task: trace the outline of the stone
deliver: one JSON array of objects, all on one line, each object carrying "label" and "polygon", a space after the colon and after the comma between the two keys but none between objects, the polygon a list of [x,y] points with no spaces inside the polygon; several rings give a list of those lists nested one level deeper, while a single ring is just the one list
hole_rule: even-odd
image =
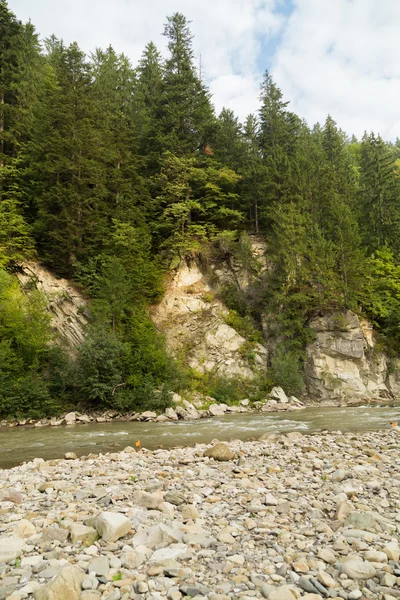
[{"label": "stone", "polygon": [[18,539],[9,537],[0,538],[0,563],[8,563],[18,558],[22,554],[22,550],[25,545],[25,541]]},{"label": "stone", "polygon": [[142,546],[152,549],[158,549],[167,546],[173,543],[178,543],[182,541],[183,535],[182,530],[168,526],[163,523],[159,524],[147,529],[138,531],[132,539],[132,543],[133,547]]},{"label": "stone", "polygon": [[42,536],[40,541],[41,545],[44,544],[55,541],[60,541],[58,542],[64,543],[68,540],[69,533],[67,530],[56,527],[45,527],[42,532]]},{"label": "stone", "polygon": [[3,502],[10,502],[16,504],[22,504],[24,500],[24,497],[22,493],[14,489],[10,488],[4,490],[0,496],[0,500]]},{"label": "stone", "polygon": [[67,566],[60,571],[55,578],[55,579],[46,585],[39,588],[34,592],[34,596],[35,600],[80,600],[82,583],[85,578],[85,573],[80,568],[73,566]]},{"label": "stone", "polygon": [[333,587],[337,585],[336,581],[332,578],[330,574],[325,571],[320,570],[317,577],[319,582],[324,586],[328,588]]},{"label": "stone", "polygon": [[140,419],[143,420],[151,420],[156,419],[157,415],[158,414],[152,411],[146,411],[142,413]]},{"label": "stone", "polygon": [[163,494],[159,492],[151,493],[144,491],[140,490],[136,490],[133,494],[133,500],[136,505],[149,509],[158,509],[161,504],[164,500]]},{"label": "stone", "polygon": [[371,550],[364,553],[364,559],[369,562],[381,563],[385,563],[388,561],[388,557],[385,552],[383,552],[375,550]]},{"label": "stone", "polygon": [[68,460],[76,460],[78,458],[76,454],[73,452],[67,452],[64,456],[65,459]]},{"label": "stone", "polygon": [[299,593],[297,594],[293,586],[288,585],[284,585],[277,588],[268,595],[268,600],[296,600],[300,595]]},{"label": "stone", "polygon": [[185,503],[185,496],[183,493],[170,491],[171,492],[167,492],[164,496],[164,501],[168,502],[176,506],[179,506]]},{"label": "stone", "polygon": [[360,560],[349,560],[342,565],[342,572],[346,574],[349,578],[357,580],[361,580],[373,578],[376,573],[375,569],[369,562]]},{"label": "stone", "polygon": [[178,546],[180,547],[174,547],[164,548],[157,550],[152,554],[150,558],[150,562],[159,563],[163,562],[169,559],[177,560],[183,556],[187,553],[187,546],[183,545]]},{"label": "stone", "polygon": [[[80,596],[80,600],[100,600],[101,598],[101,593],[95,590],[83,590]],[[106,597],[109,598],[110,596]]]},{"label": "stone", "polygon": [[89,527],[84,525],[80,523],[74,523],[71,527],[71,539],[73,543],[81,542],[85,546],[90,546],[98,539],[98,535],[97,531],[93,527]]},{"label": "stone", "polygon": [[363,530],[368,530],[370,529],[375,530],[377,525],[375,519],[369,514],[365,512],[351,512],[347,517],[345,521],[345,525],[351,528]]},{"label": "stone", "polygon": [[189,504],[182,506],[181,511],[183,521],[194,520],[198,518],[199,514],[197,509],[194,505],[190,504]]},{"label": "stone", "polygon": [[139,545],[135,549],[129,550],[120,554],[121,562],[123,567],[131,570],[137,568],[148,560],[152,554],[152,550],[146,546]]},{"label": "stone", "polygon": [[211,404],[208,409],[210,414],[213,416],[222,416],[226,413],[227,407],[225,404]]},{"label": "stone", "polygon": [[28,539],[36,535],[37,531],[35,525],[28,520],[22,519],[18,523],[14,529],[13,536],[22,539]]},{"label": "stone", "polygon": [[97,516],[94,523],[95,529],[101,538],[108,542],[114,542],[123,537],[131,530],[132,526],[131,521],[125,516],[120,513],[105,511]]},{"label": "stone", "polygon": [[89,563],[87,570],[88,570],[88,573],[94,573],[98,576],[105,576],[109,573],[110,565],[108,557],[104,556],[100,556],[92,559]]},{"label": "stone", "polygon": [[269,397],[272,399],[285,404],[289,403],[289,399],[284,391],[281,387],[274,387],[269,394]]},{"label": "stone", "polygon": [[330,550],[326,548],[322,548],[318,550],[317,556],[326,563],[332,565],[334,565],[337,561],[335,554]]},{"label": "stone", "polygon": [[227,445],[223,443],[219,443],[205,450],[203,456],[212,458],[218,461],[229,461],[234,459],[235,455]]},{"label": "stone", "polygon": [[65,415],[64,419],[67,424],[70,424],[75,423],[76,419],[76,413],[74,412],[70,412]]},{"label": "stone", "polygon": [[400,558],[400,547],[398,543],[396,542],[389,542],[391,543],[385,545],[382,550],[386,554],[389,559],[390,560],[394,560],[392,561],[398,562]]},{"label": "stone", "polygon": [[277,506],[278,504],[278,502],[276,498],[271,494],[267,494],[264,500],[264,504],[265,504],[268,506]]},{"label": "stone", "polygon": [[177,415],[175,410],[171,407],[169,407],[165,409],[165,414],[170,420],[177,421],[178,419],[178,415]]}]

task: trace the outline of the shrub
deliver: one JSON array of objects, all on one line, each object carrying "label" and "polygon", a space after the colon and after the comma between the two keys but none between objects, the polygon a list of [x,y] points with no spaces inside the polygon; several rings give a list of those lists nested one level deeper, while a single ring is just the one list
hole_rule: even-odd
[{"label": "shrub", "polygon": [[297,354],[292,351],[286,351],[282,349],[278,349],[272,358],[271,362],[270,375],[275,384],[283,388],[287,394],[300,395],[304,389],[304,379],[302,369]]}]

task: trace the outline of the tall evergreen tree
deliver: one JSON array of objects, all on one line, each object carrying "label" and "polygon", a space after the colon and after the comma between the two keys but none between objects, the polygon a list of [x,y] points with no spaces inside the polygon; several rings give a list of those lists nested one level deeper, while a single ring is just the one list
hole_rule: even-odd
[{"label": "tall evergreen tree", "polygon": [[165,64],[164,81],[164,87],[158,114],[160,129],[160,135],[159,142],[164,151],[168,150],[180,156],[202,150],[205,144],[210,143],[213,133],[215,120],[209,92],[197,76],[194,64],[194,54],[189,24],[183,14],[177,13],[167,18],[164,33],[168,40],[168,49],[170,54]]}]

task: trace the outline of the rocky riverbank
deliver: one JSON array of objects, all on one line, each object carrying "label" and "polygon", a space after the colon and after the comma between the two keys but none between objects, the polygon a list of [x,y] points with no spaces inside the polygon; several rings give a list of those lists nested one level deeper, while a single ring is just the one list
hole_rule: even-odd
[{"label": "rocky riverbank", "polygon": [[128,447],[123,452],[68,460],[36,460],[2,473],[0,512],[0,598],[48,600],[101,600],[207,598],[211,600],[266,598],[273,600],[340,598],[347,600],[376,599],[390,600],[400,597],[399,535],[400,531],[400,438],[395,430],[360,435],[335,433],[309,436],[293,433],[284,435],[270,434],[258,442],[243,442],[169,450],[138,451]]},{"label": "rocky riverbank", "polygon": [[214,398],[200,395],[190,401],[175,393],[171,395],[171,405],[161,413],[149,410],[131,413],[121,413],[114,410],[92,413],[84,413],[73,411],[54,417],[35,419],[4,420],[0,421],[0,427],[56,427],[66,425],[75,425],[93,423],[104,423],[114,421],[126,422],[131,421],[146,421],[163,422],[183,420],[196,420],[204,418],[217,417],[229,414],[256,412],[269,412],[298,410],[307,407],[304,403],[293,396],[288,397],[282,388],[275,387],[263,401],[252,402],[247,398],[237,404],[231,405],[217,402]]}]

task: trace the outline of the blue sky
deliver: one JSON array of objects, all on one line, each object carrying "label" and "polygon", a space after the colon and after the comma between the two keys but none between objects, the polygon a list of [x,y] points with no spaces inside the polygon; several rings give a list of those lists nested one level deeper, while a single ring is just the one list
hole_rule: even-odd
[{"label": "blue sky", "polygon": [[85,51],[112,44],[117,51],[126,53],[135,64],[147,42],[153,40],[165,54],[165,40],[161,34],[166,15],[181,11],[191,20],[196,54],[200,55],[218,113],[223,106],[231,107],[242,120],[258,108],[259,86],[265,69],[270,70],[291,108],[311,125],[326,118],[329,112],[347,133],[361,136],[365,130],[379,132],[388,140],[400,136],[400,112],[398,108],[400,93],[400,0],[112,0],[8,0],[9,6],[23,22],[30,18],[43,38],[53,33],[68,43],[76,40]]}]

